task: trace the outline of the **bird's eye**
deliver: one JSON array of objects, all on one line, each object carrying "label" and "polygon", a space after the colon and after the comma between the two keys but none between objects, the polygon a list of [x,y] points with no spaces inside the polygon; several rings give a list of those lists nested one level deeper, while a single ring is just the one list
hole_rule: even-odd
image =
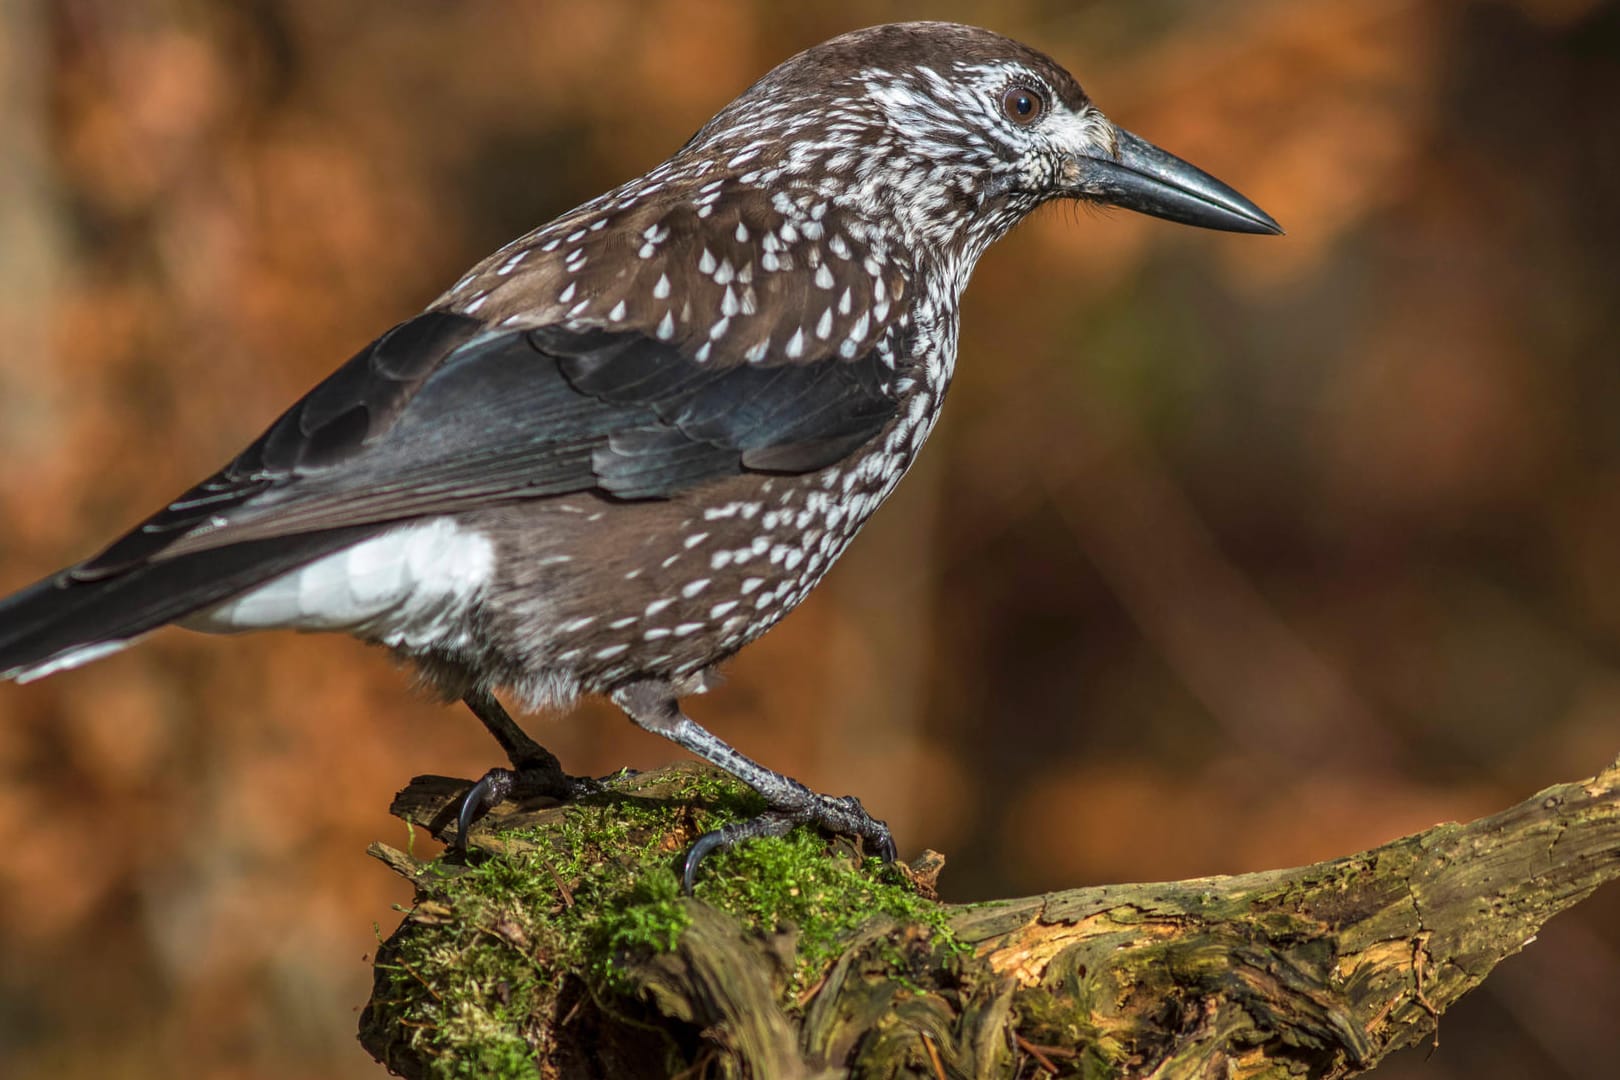
[{"label": "bird's eye", "polygon": [[1005,91],[1002,98],[1002,110],[1008,119],[1019,125],[1029,125],[1041,116],[1045,108],[1044,99],[1038,92],[1025,85],[1013,85]]}]

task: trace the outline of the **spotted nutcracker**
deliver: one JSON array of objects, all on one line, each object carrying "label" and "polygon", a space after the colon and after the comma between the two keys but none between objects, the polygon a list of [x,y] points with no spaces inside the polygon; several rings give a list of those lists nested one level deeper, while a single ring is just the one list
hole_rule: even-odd
[{"label": "spotted nutcracker", "polygon": [[677,699],[705,689],[714,667],[771,627],[806,596],[899,481],[935,423],[957,356],[958,300],[981,253],[1033,209],[1056,198],[1123,207],[1183,223],[1237,232],[1280,233],[1273,219],[1225,184],[1109,122],[1066,71],[1037,51],[979,28],[932,22],[881,26],[841,36],[788,60],[739,96],[664,163],[509,244],[476,266],[420,315],[390,329],[296,403],[235,459],[103,551],[0,602],[0,677],[23,681],[81,665],[170,622],[211,633],[277,628],[346,632],[408,658],[446,699],[461,698],[498,738],[519,772],[494,769],[464,799],[459,832],[516,784],[566,798],[590,789],[519,730],[492,695],[507,687],[528,707],[566,704],[582,693],[608,694],[635,722],[736,775],[766,799],[762,817],[703,837],[687,856],[686,875],[714,847],[807,823],[864,839],[892,858],[892,836],[853,799],[824,796],[745,757],[683,715]]}]

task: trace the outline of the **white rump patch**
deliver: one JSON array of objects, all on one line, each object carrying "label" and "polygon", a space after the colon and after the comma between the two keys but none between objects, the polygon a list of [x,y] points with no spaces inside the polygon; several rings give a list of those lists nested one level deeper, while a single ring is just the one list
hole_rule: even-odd
[{"label": "white rump patch", "polygon": [[465,638],[466,615],[492,577],[495,553],[492,540],[445,517],[402,526],[333,553],[180,621],[180,625],[206,633],[229,633],[280,628],[308,631],[340,631],[395,647],[409,648],[451,644]]}]

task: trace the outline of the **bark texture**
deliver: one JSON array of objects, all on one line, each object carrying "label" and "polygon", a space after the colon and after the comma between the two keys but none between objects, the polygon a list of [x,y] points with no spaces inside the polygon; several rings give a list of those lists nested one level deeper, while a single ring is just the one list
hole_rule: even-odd
[{"label": "bark texture", "polygon": [[[623,1076],[835,1077],[1345,1077],[1371,1069],[1390,1052],[1434,1036],[1441,1014],[1504,959],[1532,942],[1541,924],[1620,873],[1620,761],[1589,780],[1554,786],[1498,814],[1464,824],[1445,824],[1357,855],[1288,870],[1176,882],[1091,887],[971,906],[940,905],[929,899],[937,856],[871,886],[874,867],[807,838],[711,867],[696,899],[674,895],[672,855],[739,801],[724,780],[690,765],[623,779],[599,802],[507,814],[473,838],[491,853],[473,872],[377,846],[372,851],[417,884],[417,903],[379,953],[376,992],[362,1022],[362,1042],[402,1075]],[[465,782],[422,777],[398,797],[395,813],[433,828]],[[603,911],[579,912],[603,874],[629,875]],[[585,920],[578,931],[551,932],[568,919]],[[522,903],[502,902],[508,884]]]}]

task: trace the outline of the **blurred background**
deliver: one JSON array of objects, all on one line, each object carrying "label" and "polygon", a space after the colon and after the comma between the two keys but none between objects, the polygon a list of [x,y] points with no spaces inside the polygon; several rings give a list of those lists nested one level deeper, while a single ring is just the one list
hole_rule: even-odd
[{"label": "blurred background", "polygon": [[[934,440],[899,493],[803,609],[729,666],[729,685],[690,708],[736,745],[824,790],[859,793],[913,855],[928,846],[948,854],[947,898],[978,899],[1086,884],[1260,870],[1350,853],[1448,819],[1468,819],[1600,768],[1620,746],[1620,5],[1586,0],[1133,0],[958,0],[780,5],[769,0],[446,4],[432,0],[7,0],[0,4],[0,592],[83,557],[231,456],[295,397],[388,325],[417,311],[489,249],[655,163],[757,76],[793,52],[858,25],[922,16],[977,22],[1026,40],[1068,64],[1111,117],[1235,184],[1286,224],[1283,240],[1200,233],[1125,214],[1049,209],[989,254],[965,300],[958,384]],[[0,693],[0,1072],[8,1077],[360,1077],[380,1075],[352,1037],[378,926],[390,932],[408,889],[363,853],[369,840],[407,841],[387,802],[414,773],[479,774],[497,755],[471,715],[422,701],[384,654],[340,638],[209,639],[174,630],[84,670]],[[1620,893],[1611,887],[1542,935],[1443,1021],[1441,1048],[1406,1052],[1384,1077],[1574,1077],[1609,1073],[1620,1051]],[[677,752],[596,701],[528,727],[578,772],[661,765]]]}]

